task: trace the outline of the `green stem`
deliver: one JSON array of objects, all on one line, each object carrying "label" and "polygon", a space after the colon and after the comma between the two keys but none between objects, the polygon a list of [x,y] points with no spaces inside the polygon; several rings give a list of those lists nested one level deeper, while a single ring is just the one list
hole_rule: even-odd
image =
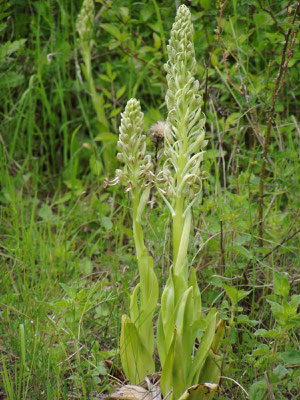
[{"label": "green stem", "polygon": [[[174,266],[176,263],[179,249],[182,236],[184,222],[185,218],[183,216],[184,211],[185,197],[183,192],[178,193],[178,188],[180,187],[182,179],[182,172],[187,161],[185,155],[184,157],[186,145],[184,140],[178,159],[178,163],[177,182],[176,181],[177,189],[177,196],[175,202],[175,206],[174,208],[175,214],[173,218],[173,250]],[[182,131],[185,131],[184,127],[182,127]]]},{"label": "green stem", "polygon": [[[99,127],[103,126],[107,132],[109,129],[109,123],[106,117],[104,108],[101,102],[95,86],[92,73],[91,56],[91,51],[88,42],[82,44],[82,49],[81,47],[82,55],[84,62],[85,66],[84,73],[88,86],[94,109],[96,113],[97,118],[99,125]],[[105,152],[103,154],[103,160],[106,172],[110,170],[112,166],[112,161],[111,161],[114,157],[114,148],[112,145],[108,145]]]},{"label": "green stem", "polygon": [[95,86],[92,73],[91,60],[91,53],[90,48],[88,43],[84,43],[83,45],[82,43],[82,55],[84,60],[85,68],[84,72],[88,85],[93,104],[95,110],[97,115],[98,122],[106,127],[108,127],[108,122],[105,115],[104,109],[101,103],[95,87]]},{"label": "green stem", "polygon": [[144,251],[146,249],[144,243],[144,235],[141,223],[137,221],[137,214],[139,202],[140,198],[138,189],[136,187],[133,191],[132,195],[133,199],[133,229],[134,239],[137,257],[138,261],[139,261],[141,255]]},{"label": "green stem", "polygon": [[184,222],[183,213],[184,201],[184,197],[182,196],[178,198],[177,197],[175,204],[175,209],[174,207],[175,214],[173,218],[173,259],[175,265],[176,263],[179,249],[180,245],[183,228]]}]

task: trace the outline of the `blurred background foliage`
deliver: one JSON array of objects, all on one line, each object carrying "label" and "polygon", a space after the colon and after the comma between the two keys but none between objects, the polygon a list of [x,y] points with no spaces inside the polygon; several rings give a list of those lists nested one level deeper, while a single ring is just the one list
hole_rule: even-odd
[{"label": "blurred background foliage", "polygon": [[[110,383],[103,359],[116,357],[120,315],[127,306],[127,296],[137,277],[129,219],[127,194],[117,187],[104,188],[104,178],[114,178],[116,145],[121,113],[130,97],[138,97],[145,115],[145,133],[155,121],[166,119],[165,103],[166,81],[163,66],[167,59],[167,44],[178,1],[96,1],[94,29],[91,45],[92,74],[98,98],[104,109],[108,124],[100,122],[91,100],[90,90],[83,73],[84,67],[76,30],[76,20],[82,5],[81,0],[0,0],[0,206],[1,210],[0,245],[1,271],[0,320],[1,374],[6,398],[97,398],[95,392],[105,391]],[[201,286],[204,305],[216,304],[231,327],[224,344],[227,365],[222,374],[238,381],[248,393],[250,399],[284,399],[297,394],[299,379],[299,317],[299,222],[299,164],[300,130],[298,125],[300,88],[299,2],[271,0],[231,1],[194,0],[183,2],[191,8],[195,30],[195,48],[209,144],[205,153],[203,167],[208,175],[202,194],[193,210],[194,237],[190,244],[190,260],[196,269]],[[157,198],[152,198],[155,206],[149,210],[146,227],[149,239],[149,251],[154,254],[157,271],[164,282],[169,260],[168,213]],[[220,399],[248,398],[243,391],[231,381],[224,379]],[[232,321],[232,293],[223,284],[251,292],[234,306],[236,313]],[[149,151],[159,158],[162,152],[149,141]]]}]

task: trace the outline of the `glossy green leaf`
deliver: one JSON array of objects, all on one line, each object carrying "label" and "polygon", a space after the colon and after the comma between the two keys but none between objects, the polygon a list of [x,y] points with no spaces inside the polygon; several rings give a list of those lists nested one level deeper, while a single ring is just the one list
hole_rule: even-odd
[{"label": "glossy green leaf", "polygon": [[121,108],[119,107],[111,111],[110,115],[108,116],[111,118],[120,114],[121,110]]},{"label": "glossy green leaf", "polygon": [[192,266],[190,270],[190,275],[189,286],[193,286],[193,298],[194,320],[196,320],[197,321],[201,319],[202,313],[201,293],[198,284],[195,270]]},{"label": "glossy green leaf", "polygon": [[244,247],[240,245],[235,245],[233,246],[228,246],[227,249],[229,251],[231,251],[249,260],[252,260],[253,257],[251,252]]},{"label": "glossy green leaf", "polygon": [[288,352],[285,352],[280,354],[280,358],[287,364],[292,365],[298,365],[300,368],[300,350],[295,350],[295,349]]},{"label": "glossy green leaf", "polygon": [[214,339],[216,326],[216,320],[217,312],[215,311],[213,315],[201,340],[190,369],[189,376],[189,381],[190,385],[197,384],[199,381],[199,377],[203,366],[205,362],[211,348]]},{"label": "glossy green leaf", "polygon": [[138,221],[136,222],[141,222],[141,217],[144,211],[149,199],[151,187],[149,185],[142,193],[138,206],[136,220]]},{"label": "glossy green leaf", "polygon": [[274,293],[277,295],[283,296],[286,300],[288,298],[290,291],[290,286],[289,282],[288,277],[285,273],[281,273],[275,272],[274,275],[273,283],[274,287]]},{"label": "glossy green leaf", "polygon": [[140,290],[140,283],[138,283],[135,288],[130,298],[130,317],[133,323],[136,324],[138,323],[138,320],[140,316],[140,311],[138,295]]},{"label": "glossy green leaf", "polygon": [[95,155],[92,155],[89,161],[91,170],[96,176],[100,176],[103,170],[101,161],[96,158]]},{"label": "glossy green leaf", "polygon": [[194,313],[193,304],[193,297],[192,299],[193,291],[192,285],[189,289],[187,289],[183,296],[177,312],[176,318],[175,325],[182,340],[182,349],[183,353],[181,362],[184,370],[186,370],[191,361],[191,356],[196,335],[192,328],[193,328]]},{"label": "glossy green leaf", "polygon": [[139,332],[140,335],[143,340],[148,351],[152,353],[154,350],[154,339],[152,319],[157,305],[159,290],[158,283],[153,267],[153,258],[148,256],[146,250],[138,259],[140,275],[140,282],[141,304],[140,308],[141,314],[138,320]]},{"label": "glossy green leaf", "polygon": [[182,233],[181,231],[180,243],[177,256],[176,262],[174,268],[174,270],[175,274],[179,275],[186,261],[187,250],[189,241],[189,237],[191,225],[191,213],[189,210],[185,218]]},{"label": "glossy green leaf", "polygon": [[161,389],[165,398],[168,394],[172,393],[170,398],[174,400],[178,398],[183,392],[187,384],[186,379],[187,372],[182,362],[183,356],[182,339],[176,328],[174,330],[172,342],[165,362],[162,369],[161,382]]},{"label": "glossy green leaf", "polygon": [[111,35],[118,40],[120,40],[121,33],[120,32],[116,25],[110,24],[101,24],[102,29],[103,29]]},{"label": "glossy green leaf", "polygon": [[265,380],[260,380],[262,381],[255,382],[255,383],[251,385],[249,392],[249,399],[252,400],[262,400],[264,399],[267,388],[267,384]]},{"label": "glossy green leaf", "polygon": [[252,291],[238,290],[237,288],[231,287],[225,284],[223,284],[223,287],[233,306],[237,305],[239,301],[248,296],[251,292]]},{"label": "glossy green leaf", "polygon": [[109,142],[113,143],[117,143],[118,139],[118,136],[112,133],[108,132],[104,132],[99,134],[95,137],[95,141]]},{"label": "glossy green leaf", "polygon": [[219,349],[220,350],[225,334],[225,322],[224,320],[220,320],[217,325],[214,338],[212,345],[212,349],[214,353],[218,353]]},{"label": "glossy green leaf", "polygon": [[20,39],[13,42],[7,42],[1,45],[0,48],[0,62],[4,62],[2,61],[7,57],[8,57],[13,53],[23,48],[27,40],[28,39]]},{"label": "glossy green leaf", "polygon": [[143,344],[135,325],[131,322],[130,318],[123,314],[122,321],[120,343],[120,354],[122,366],[125,374],[131,383],[136,384],[140,382],[148,375],[154,372],[155,368],[154,361],[151,354],[148,351]]},{"label": "glossy green leaf", "polygon": [[171,342],[173,333],[174,325],[174,320],[175,316],[174,311],[175,307],[174,302],[174,289],[172,267],[171,271],[161,298],[161,307],[158,324],[157,331],[157,346],[161,364],[164,365]]},{"label": "glossy green leaf", "polygon": [[125,92],[126,90],[126,85],[122,86],[116,93],[116,98],[117,100],[121,98]]},{"label": "glossy green leaf", "polygon": [[101,219],[101,225],[104,229],[105,231],[109,231],[113,228],[113,224],[111,219],[110,218],[106,216],[102,216]]},{"label": "glossy green leaf", "polygon": [[221,370],[222,360],[220,356],[216,354],[211,350],[210,351],[203,367],[201,373],[199,377],[199,382],[202,383],[212,383],[219,384],[221,374]]}]

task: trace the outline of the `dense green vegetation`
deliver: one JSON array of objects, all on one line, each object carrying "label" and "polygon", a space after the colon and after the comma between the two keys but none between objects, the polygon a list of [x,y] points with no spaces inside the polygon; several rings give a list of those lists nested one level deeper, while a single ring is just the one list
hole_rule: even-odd
[{"label": "dense green vegetation", "polygon": [[[95,19],[89,42],[91,71],[76,29],[76,20],[82,5],[82,0],[0,0],[0,113],[0,290],[0,399],[101,399],[122,378],[118,351],[121,315],[128,312],[130,294],[138,279],[133,240],[129,196],[121,186],[107,186],[107,179],[112,180],[119,165],[115,156],[121,113],[130,97],[139,97],[145,117],[144,133],[148,132],[153,123],[166,119],[165,99],[167,84],[163,66],[167,59],[166,47],[178,2],[150,0],[146,2],[95,1]],[[219,399],[300,399],[299,295],[299,206],[300,90],[299,1],[235,1],[193,0],[187,3],[193,16],[198,79],[203,97],[207,145],[202,166],[205,177],[202,194],[192,208],[193,239],[189,243],[190,264],[195,268],[202,295],[202,306],[206,311],[214,305],[228,325],[222,347],[223,363]],[[159,196],[151,197],[145,229],[149,254],[154,257],[155,270],[162,291],[171,264],[170,215]],[[148,146],[160,169],[161,143],[150,141]]]}]

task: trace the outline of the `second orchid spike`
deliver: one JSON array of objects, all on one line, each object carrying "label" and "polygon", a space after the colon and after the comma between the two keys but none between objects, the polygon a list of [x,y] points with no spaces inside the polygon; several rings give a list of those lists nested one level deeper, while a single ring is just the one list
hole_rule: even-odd
[{"label": "second orchid spike", "polygon": [[117,156],[118,160],[124,163],[122,181],[127,187],[129,191],[136,187],[145,187],[153,181],[153,164],[150,156],[146,154],[146,137],[143,133],[144,115],[141,110],[140,102],[134,98],[131,98],[127,104],[125,110],[122,114],[119,139],[117,146],[120,151]]},{"label": "second orchid spike", "polygon": [[76,29],[82,42],[89,42],[92,38],[93,34],[94,22],[95,12],[94,1],[92,0],[84,0],[82,7],[77,19],[76,25]]}]

